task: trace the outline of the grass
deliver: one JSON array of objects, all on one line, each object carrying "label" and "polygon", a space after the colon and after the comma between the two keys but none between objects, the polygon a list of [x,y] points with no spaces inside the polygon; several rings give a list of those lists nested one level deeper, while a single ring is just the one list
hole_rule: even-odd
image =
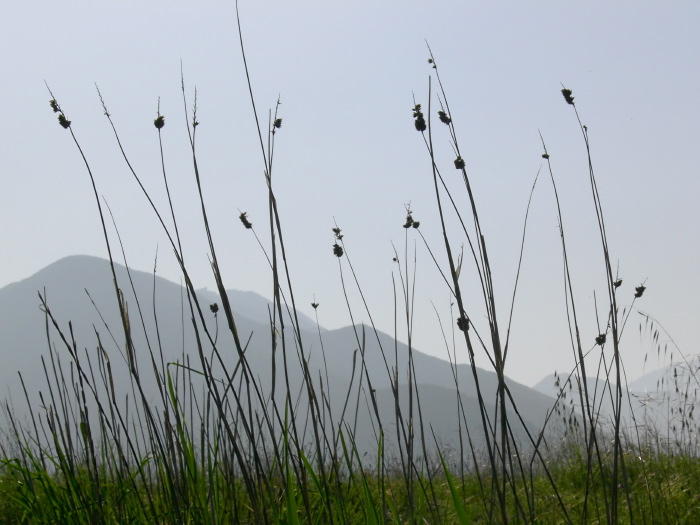
[{"label": "grass", "polygon": [[[265,242],[243,212],[240,223],[254,233],[269,263],[274,292],[270,321],[273,391],[264,390],[246,355],[248,335],[240,332],[225,290],[201,187],[196,144],[197,120],[196,99],[190,111],[183,78],[182,87],[192,164],[220,305],[202,304],[188,273],[176,215],[170,196],[163,144],[164,116],[155,118],[168,209],[158,209],[129,160],[102,95],[98,94],[124,161],[163,228],[182,273],[197,345],[176,361],[166,361],[158,339],[138,348],[133,335],[144,327],[142,305],[127,305],[122,287],[134,285],[117,279],[114,251],[117,245],[108,235],[107,216],[97,190],[97,181],[71,123],[52,92],[51,106],[81,156],[92,186],[113,276],[130,385],[114,384],[114,361],[96,331],[98,353],[80,352],[71,328],[61,327],[41,294],[51,351],[42,360],[47,389],[38,408],[25,390],[28,418],[21,417],[6,403],[7,428],[0,450],[0,523],[536,523],[691,523],[699,521],[700,467],[693,414],[697,382],[691,362],[685,361],[686,383],[676,381],[677,397],[666,399],[673,431],[651,428],[649,421],[625,422],[625,381],[619,346],[635,302],[644,294],[644,284],[637,285],[631,309],[618,307],[619,278],[612,269],[602,206],[592,162],[587,127],[582,125],[571,89],[561,92],[578,125],[588,159],[589,177],[606,275],[598,335],[592,348],[582,341],[567,254],[567,242],[553,169],[544,141],[542,158],[557,201],[571,346],[577,365],[568,377],[560,379],[560,398],[545,427],[535,432],[523,423],[505,377],[517,283],[507,317],[496,306],[491,268],[477,203],[433,53],[426,108],[416,101],[413,110],[414,126],[427,153],[443,238],[440,248],[429,245],[408,207],[403,250],[397,249],[396,315],[406,316],[408,348],[407,386],[399,388],[399,357],[388,348],[380,348],[394,399],[393,421],[382,417],[366,361],[366,337],[378,337],[375,329],[355,329],[358,353],[338,411],[333,408],[327,370],[315,378],[301,332],[273,178],[274,144],[283,126],[278,104],[266,127],[261,126],[251,89],[268,195],[269,237]],[[410,233],[421,238],[444,278],[456,306],[456,324],[445,329],[464,341],[477,391],[479,425],[468,424],[461,396],[455,398],[459,443],[441,447],[433,429],[424,423],[419,372],[415,368],[411,341],[415,275],[408,249]],[[346,299],[351,286],[363,291],[352,264],[352,250],[336,226],[333,250]],[[482,311],[467,311],[459,275],[472,270],[481,288]],[[475,351],[487,353],[498,380],[495,392],[482,390],[474,359]],[[358,448],[356,430],[360,414],[369,418],[375,431],[375,450],[368,457]],[[434,135],[446,133],[454,154],[453,165],[438,166]],[[443,169],[458,170],[463,186],[452,188],[443,177]],[[659,323],[647,315],[645,327],[658,342]],[[466,260],[454,257],[456,242],[468,246]],[[149,381],[158,385],[155,403],[146,393]],[[448,265],[440,267],[436,253],[444,249]],[[600,387],[580,379],[600,374]],[[136,356],[146,356],[150,366],[141,369]],[[597,362],[590,358],[596,346],[603,350]],[[471,321],[486,318],[485,331]],[[390,436],[396,440],[397,449],[386,448]],[[453,381],[459,389],[453,353]],[[300,372],[301,383],[295,382],[292,371]],[[221,357],[233,353],[235,364]],[[372,314],[363,297],[361,308]],[[318,331],[324,362],[323,335]],[[525,246],[527,215],[522,229]]]},{"label": "grass", "polygon": [[[0,520],[5,523],[113,523],[144,522],[171,523],[255,523],[259,520],[274,523],[407,523],[412,514],[429,523],[483,523],[494,521],[494,513],[483,505],[483,484],[493,480],[467,476],[462,479],[446,470],[437,478],[415,480],[419,484],[430,484],[431,495],[419,490],[412,502],[407,499],[405,482],[399,472],[387,473],[382,480],[374,472],[354,471],[332,482],[337,486],[328,492],[321,489],[322,482],[312,473],[306,509],[301,487],[291,474],[287,479],[278,476],[269,478],[270,490],[256,503],[264,508],[260,513],[253,511],[255,505],[242,483],[222,472],[199,471],[197,476],[204,484],[191,480],[176,506],[168,488],[156,482],[148,486],[132,486],[130,480],[111,478],[111,472],[102,472],[98,491],[86,468],[72,473],[70,481],[61,475],[50,475],[38,465],[32,470],[18,464],[6,464],[2,476]],[[694,458],[663,456],[641,462],[630,456],[628,460],[629,500],[633,505],[623,504],[619,523],[695,523],[700,517],[700,464]],[[588,497],[588,510],[585,499],[585,482],[588,473],[585,458],[579,457],[559,461],[552,465],[552,474],[567,511],[565,515],[552,493],[549,480],[542,476],[534,476],[527,495],[522,487],[521,499],[530,499],[527,518],[514,502],[510,499],[506,513],[510,521],[540,523],[587,522],[606,522],[604,492],[599,482]],[[135,467],[128,475],[132,478],[139,475]],[[593,477],[602,477],[603,473],[594,470]]]}]

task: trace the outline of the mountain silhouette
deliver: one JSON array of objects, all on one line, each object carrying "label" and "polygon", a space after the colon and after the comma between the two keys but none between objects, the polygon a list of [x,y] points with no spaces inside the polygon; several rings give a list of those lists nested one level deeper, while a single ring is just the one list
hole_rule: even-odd
[{"label": "mountain silhouette", "polygon": [[[209,305],[222,303],[217,293],[205,289],[196,291],[193,315],[185,287],[155,275],[115,265],[117,283],[127,315],[135,355],[129,357],[113,278],[108,261],[96,257],[70,256],[55,262],[30,277],[0,289],[0,353],[3,365],[0,369],[0,398],[7,397],[17,415],[29,407],[37,411],[52,395],[50,385],[60,371],[75,385],[78,381],[71,353],[78,355],[83,371],[89,370],[96,384],[105,372],[97,369],[98,354],[109,360],[115,389],[123,396],[134,396],[133,373],[143,379],[143,390],[137,394],[157,406],[161,396],[153,370],[192,382],[192,391],[203,388],[202,366],[211,366],[211,373],[223,383],[239,362],[239,355],[221,307],[216,315]],[[328,331],[298,311],[299,331],[295,332],[291,317],[284,308],[284,322],[271,329],[272,302],[255,293],[227,290],[238,334],[249,366],[248,371],[267,400],[283,401],[288,388],[303,404],[305,400],[301,351],[308,362],[308,374],[329,412],[325,415],[335,428],[354,429],[359,450],[376,451],[377,424],[373,417],[373,392],[388,444],[400,434],[402,422],[396,420],[396,403],[391,377],[397,377],[400,413],[408,414],[409,347],[386,334],[361,324]],[[452,367],[450,363],[412,348],[415,396],[414,423],[422,417],[427,441],[433,443],[432,431],[441,443],[453,443],[464,429],[459,419],[463,417],[478,442],[483,430],[474,375],[475,371],[487,413],[493,415],[498,383],[496,373],[462,364]],[[542,428],[554,398],[508,379],[507,384],[518,411],[508,408],[514,435],[524,437],[526,429],[535,434]],[[52,314],[58,329],[46,312]],[[515,423],[521,417],[525,426]],[[277,343],[273,348],[273,333]]]}]

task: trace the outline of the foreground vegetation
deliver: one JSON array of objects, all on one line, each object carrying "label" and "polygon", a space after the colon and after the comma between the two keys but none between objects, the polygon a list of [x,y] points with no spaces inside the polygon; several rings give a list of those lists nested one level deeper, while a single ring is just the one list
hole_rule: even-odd
[{"label": "foreground vegetation", "polygon": [[[269,476],[258,501],[252,501],[240,477],[223,472],[220,466],[209,472],[196,465],[197,471],[179,473],[174,480],[159,478],[157,472],[150,472],[148,484],[137,482],[141,474],[136,467],[128,472],[90,472],[88,465],[76,465],[74,471],[51,475],[39,465],[32,470],[12,461],[3,470],[0,487],[0,523],[379,523],[410,523],[413,515],[420,524],[487,523],[500,520],[496,508],[484,506],[484,485],[488,486],[492,480],[471,474],[459,479],[445,471],[434,475],[417,477],[416,483],[422,487],[410,498],[405,481],[398,472],[380,477],[376,472],[361,470],[327,478],[328,487],[322,487],[311,467],[307,472],[311,481],[307,487],[298,481]],[[642,461],[632,455],[627,458],[627,489],[619,523],[697,523],[700,518],[700,460],[665,455]],[[588,510],[585,503],[586,462],[581,456],[558,459],[549,470],[566,511],[562,510],[551,489],[551,481],[541,474],[535,475],[519,495],[523,509],[510,499],[506,511],[507,519],[515,523],[605,523],[605,495],[600,484],[609,473],[592,472],[598,480],[588,498]]]},{"label": "foreground vegetation", "polygon": [[[201,187],[195,142],[197,126],[196,102],[187,120],[194,173],[220,304],[202,304],[188,275],[164,162],[162,174],[170,208],[158,210],[132,167],[104,101],[104,111],[125,161],[166,234],[182,272],[197,344],[175,362],[166,360],[158,339],[138,348],[133,334],[144,326],[141,305],[126,305],[123,288],[134,284],[117,280],[113,250],[95,177],[68,118],[52,92],[51,107],[81,155],[92,185],[114,279],[114,292],[121,319],[120,341],[131,384],[114,384],[116,365],[96,332],[97,352],[81,352],[70,328],[60,326],[42,295],[52,352],[43,362],[47,388],[39,403],[25,390],[27,418],[6,403],[7,423],[0,449],[0,520],[9,523],[551,523],[690,523],[700,521],[700,468],[693,411],[696,382],[688,384],[677,411],[678,432],[649,432],[648,422],[632,420],[631,432],[623,419],[626,400],[619,344],[632,308],[620,310],[617,303],[621,280],[613,271],[586,127],[581,123],[571,90],[562,88],[563,100],[574,112],[589,161],[590,186],[598,222],[602,263],[606,270],[604,316],[592,348],[581,338],[568,261],[565,228],[559,211],[567,315],[576,367],[563,386],[546,428],[530,429],[521,418],[505,377],[510,329],[498,325],[506,318],[496,307],[490,262],[473,190],[433,54],[426,106],[414,104],[412,122],[426,148],[447,264],[439,268],[456,304],[456,331],[466,347],[477,392],[480,427],[469,426],[461,396],[454,401],[461,442],[442,446],[423,419],[419,384],[409,344],[407,370],[399,370],[398,358],[381,349],[396,406],[391,422],[382,418],[365,360],[365,333],[357,333],[358,359],[340,413],[332,409],[327,379],[313,375],[301,333],[273,180],[274,143],[283,122],[276,109],[266,129],[258,127],[269,205],[269,244],[259,241],[268,258],[275,297],[270,315],[271,353],[280,355],[279,391],[263,390],[246,356],[246,335],[239,332],[220,271]],[[444,181],[432,140],[439,128],[448,135],[463,187],[455,189]],[[409,256],[397,254],[399,285],[410,337],[413,297]],[[483,311],[467,311],[460,287],[460,273],[474,271],[482,291]],[[376,431],[375,448],[369,456],[358,448],[353,422],[365,410]],[[499,381],[495,392],[480,390],[474,351],[486,352]],[[335,228],[332,253],[360,290],[340,228]],[[589,388],[586,368],[593,348],[601,348],[596,368],[606,370],[601,390]],[[466,243],[469,263],[453,256],[455,243]],[[556,196],[555,178],[543,140],[543,158]],[[154,124],[161,142],[165,120],[159,109]],[[387,449],[389,427],[395,428],[397,449]],[[420,232],[409,208],[404,228]],[[241,225],[258,235],[245,212],[240,214]],[[149,381],[158,385],[155,403],[146,393]],[[635,287],[633,303],[644,295],[644,283]],[[295,369],[303,379],[299,387],[289,377]],[[483,333],[471,321],[486,318]],[[219,315],[228,337],[219,336]],[[398,386],[407,374],[407,392]],[[221,356],[237,355],[234,365]],[[138,366],[145,355],[149,366]]]}]

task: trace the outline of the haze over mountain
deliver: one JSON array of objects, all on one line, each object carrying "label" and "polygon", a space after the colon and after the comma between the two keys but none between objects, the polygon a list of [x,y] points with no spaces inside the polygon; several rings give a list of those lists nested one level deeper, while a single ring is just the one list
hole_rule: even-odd
[{"label": "haze over mountain", "polygon": [[[622,380],[622,405],[621,415],[622,427],[630,435],[642,435],[646,432],[658,438],[657,430],[667,439],[680,443],[684,442],[684,434],[697,432],[700,428],[694,419],[693,413],[700,400],[698,393],[700,386],[700,360],[696,357],[686,359],[647,373],[634,380]],[[581,413],[579,385],[575,375],[561,374],[547,375],[533,388],[541,393],[559,399],[559,405],[565,413]],[[586,385],[591,404],[602,426],[611,426],[614,414],[614,400],[617,394],[615,379],[589,378]]]},{"label": "haze over mountain", "polygon": [[[94,366],[100,342],[112,366],[116,389],[128,394],[130,382],[125,343],[109,262],[95,257],[72,256],[57,261],[29,278],[0,289],[0,353],[3,357],[0,379],[2,394],[11,396],[15,411],[26,410],[26,404],[17,371],[21,372],[33,409],[39,408],[38,392],[48,397],[45,370],[52,376],[47,333],[56,358],[68,378],[73,371],[66,345],[75,346],[79,356]],[[328,397],[336,423],[352,383],[351,405],[359,402],[361,409],[356,424],[358,436],[366,438],[366,447],[371,450],[374,430],[367,414],[370,387],[375,390],[388,435],[396,435],[393,397],[390,374],[397,373],[402,410],[407,410],[408,347],[386,334],[361,325],[326,331],[303,313],[297,313],[304,353],[309,360],[310,373]],[[127,307],[139,374],[144,377],[152,375],[152,366],[173,372],[183,370],[173,362],[186,363],[191,370],[202,370],[193,325],[208,329],[229,372],[235,368],[238,357],[221,308],[216,316],[209,305],[221,302],[217,294],[208,290],[196,291],[204,322],[190,314],[185,288],[155,275],[115,265],[117,280]],[[290,316],[285,314],[283,336],[274,352],[269,319],[273,316],[272,303],[254,293],[229,290],[227,294],[252,373],[265,395],[282,395],[287,380],[293,393],[301,390],[302,374]],[[439,439],[447,442],[454,439],[458,430],[458,406],[454,374],[448,362],[413,349],[414,365],[426,430],[431,425]],[[551,397],[510,380],[510,391],[529,430],[539,431],[553,402]],[[481,426],[472,371],[468,365],[458,365],[456,375],[467,420],[475,429]],[[497,382],[495,373],[479,369],[478,376],[485,403],[492,414]],[[65,343],[42,311],[40,293],[65,338]],[[212,355],[212,345],[204,342],[203,353],[214,365],[214,374],[222,373]],[[154,380],[145,389],[145,395],[155,403],[159,394]],[[362,348],[366,373],[362,370]]]}]

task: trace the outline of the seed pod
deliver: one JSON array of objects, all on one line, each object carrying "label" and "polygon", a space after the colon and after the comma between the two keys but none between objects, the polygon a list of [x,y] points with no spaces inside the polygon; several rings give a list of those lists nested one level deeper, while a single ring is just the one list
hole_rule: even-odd
[{"label": "seed pod", "polygon": [[71,121],[66,119],[66,118],[61,112],[58,117],[59,124],[65,129],[69,128],[71,124]]},{"label": "seed pod", "polygon": [[572,95],[572,90],[564,88],[561,91],[567,103],[571,105],[574,105],[574,98]]},{"label": "seed pod", "polygon": [[461,317],[457,319],[457,325],[459,329],[460,330],[464,332],[469,330],[469,319],[467,318]]},{"label": "seed pod", "polygon": [[252,228],[252,224],[247,218],[247,212],[242,212],[239,216],[239,218],[246,229],[250,229]]}]

